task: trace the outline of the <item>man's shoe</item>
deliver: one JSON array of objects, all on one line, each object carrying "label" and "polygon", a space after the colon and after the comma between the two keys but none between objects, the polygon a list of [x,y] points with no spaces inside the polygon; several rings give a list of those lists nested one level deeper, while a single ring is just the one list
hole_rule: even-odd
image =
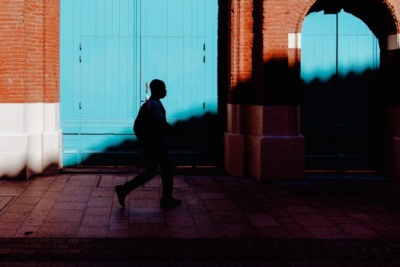
[{"label": "man's shoe", "polygon": [[168,198],[162,197],[160,201],[160,207],[166,209],[181,205],[181,200],[176,199],[172,197],[170,198]]},{"label": "man's shoe", "polygon": [[117,185],[119,186],[115,186],[116,193],[118,197],[119,204],[123,207],[125,207],[125,198],[127,194],[126,193],[124,189],[124,186],[122,185]]}]

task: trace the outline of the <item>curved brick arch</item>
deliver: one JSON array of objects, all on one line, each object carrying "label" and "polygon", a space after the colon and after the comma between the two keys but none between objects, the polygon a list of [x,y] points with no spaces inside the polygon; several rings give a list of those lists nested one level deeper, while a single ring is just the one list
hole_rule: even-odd
[{"label": "curved brick arch", "polygon": [[301,33],[303,22],[306,16],[308,15],[309,11],[314,4],[318,0],[304,1],[300,1],[302,0],[298,1],[297,1],[295,5],[293,5],[293,7],[299,10],[295,12],[291,12],[291,14],[295,14],[298,16],[293,17],[288,25],[289,31]]},{"label": "curved brick arch", "polygon": [[[388,35],[398,33],[400,22],[396,16],[396,8],[391,3],[391,1],[382,1],[372,0],[367,2],[358,0],[348,1],[341,0],[337,1],[329,0],[311,0],[313,1],[303,2],[299,1],[293,6],[300,10],[300,12],[290,12],[299,16],[293,18],[288,28],[293,30],[295,32],[301,32],[303,22],[306,16],[311,12],[325,10],[328,12],[335,12],[343,9],[347,12],[361,19],[371,30],[375,34],[382,44],[385,42]],[[375,14],[372,17],[371,14]]]}]

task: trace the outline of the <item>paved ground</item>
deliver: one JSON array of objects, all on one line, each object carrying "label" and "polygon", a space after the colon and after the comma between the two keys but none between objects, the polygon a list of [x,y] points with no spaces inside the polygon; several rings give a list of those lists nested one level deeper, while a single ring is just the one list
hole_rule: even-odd
[{"label": "paved ground", "polygon": [[127,206],[124,210],[119,206],[114,190],[115,185],[123,183],[134,175],[135,170],[113,171],[99,169],[88,173],[76,172],[64,172],[51,176],[39,176],[24,181],[0,180],[0,266],[400,266],[400,182],[363,175],[345,177],[321,176],[293,182],[265,182],[233,177],[223,174],[176,174],[175,179],[175,196],[183,201],[182,206],[169,210],[159,209],[159,202],[161,189],[159,176],[131,193],[127,199]]}]

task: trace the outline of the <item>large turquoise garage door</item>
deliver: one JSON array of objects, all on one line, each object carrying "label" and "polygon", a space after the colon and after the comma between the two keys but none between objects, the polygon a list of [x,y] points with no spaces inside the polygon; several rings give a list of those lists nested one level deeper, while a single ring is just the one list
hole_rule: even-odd
[{"label": "large turquoise garage door", "polygon": [[63,166],[92,165],[136,165],[141,163],[140,147],[132,131],[132,123],[140,105],[150,93],[147,85],[155,78],[165,80],[169,96],[162,101],[166,108],[168,121],[191,132],[195,139],[189,142],[171,138],[172,151],[175,155],[175,163],[181,165],[217,164],[218,158],[210,151],[218,149],[218,130],[214,127],[209,127],[216,118],[217,106],[216,50],[217,38],[217,0],[61,0],[61,126],[63,133]]},{"label": "large turquoise garage door", "polygon": [[302,95],[302,130],[305,139],[306,161],[306,169],[310,170],[367,171],[376,171],[382,168],[384,121],[382,101],[380,95],[381,91],[378,82],[379,60],[379,47],[377,38],[362,21],[350,14],[342,11],[337,14],[326,14],[322,11],[309,14],[305,19],[302,30],[301,74],[304,85]]}]

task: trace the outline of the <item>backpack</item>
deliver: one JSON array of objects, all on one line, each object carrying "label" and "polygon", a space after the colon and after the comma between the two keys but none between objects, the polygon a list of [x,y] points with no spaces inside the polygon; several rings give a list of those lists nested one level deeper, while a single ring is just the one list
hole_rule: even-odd
[{"label": "backpack", "polygon": [[150,129],[150,113],[148,107],[148,103],[147,101],[142,104],[142,105],[139,110],[138,114],[134,122],[133,126],[133,130],[136,135],[136,136],[139,141],[143,141],[149,133]]}]

